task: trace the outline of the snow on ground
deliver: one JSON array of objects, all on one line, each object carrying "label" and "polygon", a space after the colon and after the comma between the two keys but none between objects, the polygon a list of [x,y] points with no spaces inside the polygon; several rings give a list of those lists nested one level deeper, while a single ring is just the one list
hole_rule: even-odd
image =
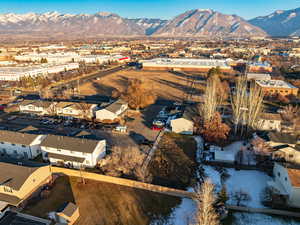
[{"label": "snow on ground", "polygon": [[[230,194],[236,191],[242,190],[246,192],[250,195],[251,199],[249,202],[245,203],[247,206],[255,208],[260,208],[264,207],[261,203],[260,201],[262,192],[267,185],[267,183],[271,178],[266,174],[260,171],[248,170],[243,170],[227,169],[228,172],[230,176],[226,181],[225,183],[227,188],[227,192]],[[228,204],[235,204],[233,201],[229,200]]]},{"label": "snow on ground", "polygon": [[[183,198],[180,205],[173,209],[173,211],[169,218],[164,224],[165,225],[186,225],[190,223],[188,222],[191,222],[193,218],[193,216],[196,210],[196,202],[191,199],[185,198]],[[162,225],[161,220],[159,220],[151,222],[151,225]],[[193,191],[193,188],[189,188],[188,191]]]},{"label": "snow on ground", "polygon": [[[226,169],[230,176],[225,182],[227,189],[228,193],[241,189],[247,192],[251,197],[251,201],[247,202],[247,205],[251,207],[263,207],[260,201],[260,194],[262,190],[266,187],[267,183],[271,178],[263,172],[251,170],[244,170]],[[295,221],[292,219],[285,219],[278,217],[263,214],[245,213],[233,213],[234,220],[230,225],[300,225],[300,222]],[[196,210],[196,204],[194,200],[184,198],[179,206],[175,207],[169,218],[163,225],[186,225],[188,221],[191,221]],[[205,174],[216,186],[216,191],[220,190],[221,186],[221,182],[220,173],[211,166],[204,165]],[[239,150],[242,144],[241,142],[236,142],[230,145],[225,148],[233,152]],[[201,137],[195,137],[197,144],[198,151],[197,158],[199,157],[201,152],[203,148],[203,141]],[[153,221],[150,225],[155,225],[162,224],[160,221]],[[188,191],[193,191],[190,187]]]},{"label": "snow on ground", "polygon": [[233,214],[234,218],[234,223],[233,221],[232,225],[300,225],[300,222],[293,220],[292,218],[286,219],[279,217],[272,216],[263,214],[251,213],[235,213]]},{"label": "snow on ground", "polygon": [[211,166],[208,166],[207,165],[203,166],[203,167],[206,178],[210,180],[215,186],[216,191],[219,191],[220,190],[222,186],[221,182],[220,173],[217,171]]},{"label": "snow on ground", "polygon": [[[233,193],[237,191],[242,190],[250,195],[251,199],[249,202],[245,203],[248,207],[259,208],[265,207],[260,203],[261,193],[267,185],[267,181],[271,179],[268,175],[260,171],[250,170],[236,170],[231,168],[226,170],[229,175],[230,175],[225,182],[226,188],[227,188],[227,192],[229,196]],[[220,190],[222,186],[221,182],[220,173],[211,166],[205,166],[203,167],[205,171],[205,175],[215,184],[216,192]],[[235,205],[235,202],[229,200],[229,204]]]}]

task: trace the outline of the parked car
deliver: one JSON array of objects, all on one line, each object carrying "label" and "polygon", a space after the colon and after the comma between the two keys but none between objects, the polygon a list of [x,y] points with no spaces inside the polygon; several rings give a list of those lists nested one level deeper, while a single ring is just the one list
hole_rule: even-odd
[{"label": "parked car", "polygon": [[152,124],[155,126],[159,127],[163,127],[165,124],[166,123],[162,120],[154,120]]},{"label": "parked car", "polygon": [[127,129],[127,126],[117,126],[117,128],[116,126],[114,130],[118,132],[125,133],[126,133]]},{"label": "parked car", "polygon": [[153,125],[152,128],[152,130],[157,131],[159,131],[163,129],[163,127],[161,127]]}]

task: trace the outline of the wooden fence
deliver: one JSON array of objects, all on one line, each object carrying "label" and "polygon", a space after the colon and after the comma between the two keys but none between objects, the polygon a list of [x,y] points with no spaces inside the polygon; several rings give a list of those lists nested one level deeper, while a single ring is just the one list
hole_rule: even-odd
[{"label": "wooden fence", "polygon": [[141,182],[128,179],[120,178],[93,173],[82,171],[64,168],[56,167],[51,167],[51,169],[52,173],[61,174],[68,175],[66,176],[81,177],[87,179],[95,180],[97,181],[110,183],[125,186],[155,192],[165,194],[172,196],[183,198],[192,198],[194,197],[194,193],[182,190],[156,185]]}]

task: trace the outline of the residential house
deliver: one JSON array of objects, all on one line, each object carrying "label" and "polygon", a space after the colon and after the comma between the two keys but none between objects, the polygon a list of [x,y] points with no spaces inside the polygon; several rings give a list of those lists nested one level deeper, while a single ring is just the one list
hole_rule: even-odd
[{"label": "residential house", "polygon": [[26,214],[10,210],[4,213],[3,217],[0,217],[0,225],[48,225],[52,224],[52,221],[36,217]]},{"label": "residential house", "polygon": [[0,130],[0,154],[15,158],[19,158],[32,159],[38,156],[41,152],[40,144],[42,141],[46,136],[44,135],[40,135],[24,133],[10,131],[4,130]]},{"label": "residential house", "polygon": [[282,119],[280,114],[276,113],[262,113],[259,118],[257,124],[257,129],[265,131],[271,131],[273,130],[279,132],[281,131],[281,127]]},{"label": "residential house", "polygon": [[46,115],[54,113],[54,107],[56,103],[49,101],[45,101],[29,100],[25,100],[19,104],[19,108],[20,112],[25,113],[30,113],[35,114]]},{"label": "residential house", "polygon": [[94,116],[95,111],[97,107],[97,104],[82,103],[70,102],[60,102],[55,105],[56,110],[56,114],[59,116],[70,117],[88,119],[92,119]]},{"label": "residential house", "polygon": [[187,106],[184,110],[183,114],[179,117],[170,121],[170,124],[172,132],[183,134],[193,134],[194,130],[194,120],[195,118],[198,114],[197,107],[195,106]]},{"label": "residential house", "polygon": [[124,102],[124,101],[120,99],[103,108],[96,111],[96,119],[99,121],[113,121],[119,118],[128,108],[128,103]]},{"label": "residential house", "polygon": [[272,132],[268,135],[270,140],[268,143],[273,150],[272,154],[272,158],[276,160],[284,160],[291,163],[300,164],[300,153],[299,140],[297,136],[288,134],[286,133],[280,133]]},{"label": "residential house", "polygon": [[19,205],[35,193],[41,187],[49,182],[51,178],[51,173],[50,168],[48,165],[37,167],[33,167],[20,165],[16,165],[8,163],[0,162],[0,200],[14,206],[18,206]]},{"label": "residential house", "polygon": [[48,135],[41,143],[42,155],[45,160],[49,160],[51,164],[64,166],[72,168],[83,168],[87,167],[92,168],[96,166],[99,160],[103,158],[106,154],[106,140],[96,140],[80,138],[63,136],[52,135]]},{"label": "residential house", "polygon": [[56,217],[55,219],[58,223],[66,225],[73,225],[78,219],[80,215],[79,213],[79,209],[74,203],[68,202],[70,203],[65,203],[62,208],[57,211],[59,212],[56,212]]},{"label": "residential house", "polygon": [[285,202],[288,206],[293,207],[300,208],[300,170],[295,169],[287,168],[278,163],[275,163],[274,167],[273,172],[274,177],[273,180],[268,182],[268,186],[273,190],[274,195],[276,195],[280,197],[285,200]]}]

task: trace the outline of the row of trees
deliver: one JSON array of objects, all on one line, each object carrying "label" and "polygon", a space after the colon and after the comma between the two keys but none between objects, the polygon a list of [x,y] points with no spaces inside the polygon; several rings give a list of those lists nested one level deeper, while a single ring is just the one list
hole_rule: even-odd
[{"label": "row of trees", "polygon": [[263,102],[264,94],[262,90],[253,83],[252,83],[248,92],[247,81],[246,76],[242,76],[237,79],[236,84],[235,90],[231,96],[231,103],[233,114],[234,132],[236,136],[239,131],[241,136],[251,130],[255,128],[259,115],[263,109]]},{"label": "row of trees", "polygon": [[241,76],[236,79],[235,90],[230,93],[229,86],[220,81],[220,76],[221,72],[217,69],[211,69],[208,74],[207,84],[204,96],[204,102],[199,109],[200,118],[198,122],[198,132],[209,142],[215,142],[222,143],[222,141],[226,140],[230,131],[230,127],[226,124],[222,122],[221,116],[217,109],[222,104],[227,102],[230,94],[230,103],[232,111],[232,120],[234,127],[233,132],[235,136],[238,135],[242,136],[247,134],[256,128],[257,121],[263,110],[263,104],[264,94],[262,90],[253,83],[252,82],[248,88],[248,82],[245,76]]}]

